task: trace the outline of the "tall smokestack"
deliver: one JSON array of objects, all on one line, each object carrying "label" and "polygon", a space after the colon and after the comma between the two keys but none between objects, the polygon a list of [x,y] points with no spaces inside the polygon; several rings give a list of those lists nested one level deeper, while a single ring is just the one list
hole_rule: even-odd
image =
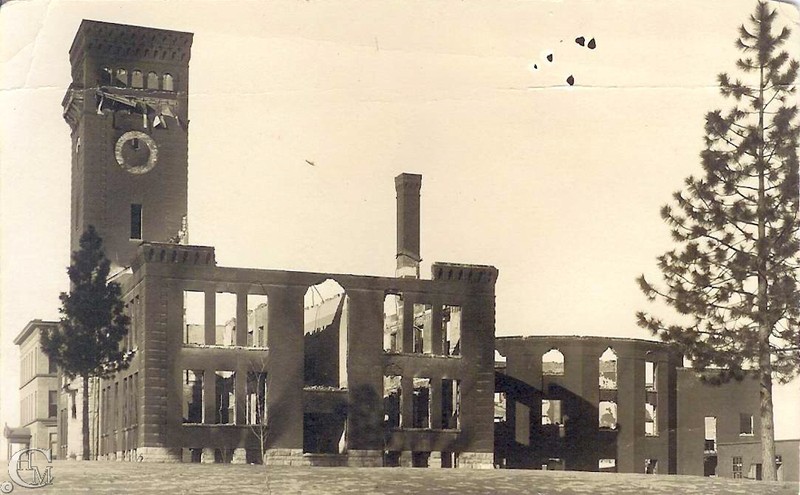
[{"label": "tall smokestack", "polygon": [[420,193],[422,176],[418,174],[403,173],[394,178],[397,196],[397,252],[396,257],[397,263],[396,276],[403,278],[419,278],[420,252]]}]

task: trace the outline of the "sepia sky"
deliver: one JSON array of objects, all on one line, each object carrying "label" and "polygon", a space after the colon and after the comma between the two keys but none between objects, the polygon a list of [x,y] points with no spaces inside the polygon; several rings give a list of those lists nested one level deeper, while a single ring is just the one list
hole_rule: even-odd
[{"label": "sepia sky", "polygon": [[[671,247],[669,231],[657,212],[688,174],[699,174],[704,113],[725,104],[716,93],[716,74],[734,69],[737,26],[746,20],[756,2],[746,0],[399,1],[161,1],[8,1],[0,7],[0,311],[0,423],[17,424],[18,351],[11,341],[31,318],[57,319],[58,293],[68,287],[65,268],[69,263],[70,145],[68,125],[61,118],[61,100],[70,81],[68,49],[82,18],[193,32],[189,109],[189,242],[215,246],[219,265],[392,276],[395,263],[395,176],[403,171],[423,174],[421,243],[424,277],[433,261],[492,264],[501,270],[497,284],[497,335],[564,334],[652,338],[635,324],[635,310],[651,308],[634,281],[642,272],[657,280],[656,257]],[[777,438],[800,438],[800,386],[796,382],[776,389]],[[773,2],[782,22],[798,28],[798,12],[791,4]],[[594,51],[574,43],[577,36],[597,39]]]}]

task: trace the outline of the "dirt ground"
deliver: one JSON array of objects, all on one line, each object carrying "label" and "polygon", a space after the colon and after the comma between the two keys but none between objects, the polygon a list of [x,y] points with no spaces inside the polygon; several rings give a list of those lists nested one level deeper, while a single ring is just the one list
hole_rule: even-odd
[{"label": "dirt ground", "polygon": [[[422,493],[455,494],[654,494],[778,494],[797,495],[800,491],[798,483],[770,483],[753,481],[680,476],[572,472],[551,471],[384,468],[265,467],[254,465],[157,464],[99,461],[53,461],[52,466],[53,485],[33,490],[15,486],[11,493],[54,494],[85,493],[127,494],[165,493],[172,495],[193,493],[258,494],[418,494]],[[1,488],[7,488],[8,475],[4,472],[0,477]]]}]

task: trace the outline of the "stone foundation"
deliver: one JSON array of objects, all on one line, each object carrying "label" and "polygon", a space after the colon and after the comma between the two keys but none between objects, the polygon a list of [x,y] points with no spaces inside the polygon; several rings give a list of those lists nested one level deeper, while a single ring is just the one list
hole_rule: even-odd
[{"label": "stone foundation", "polygon": [[146,462],[177,463],[181,462],[181,449],[175,449],[160,447],[139,447],[136,451],[137,461]]},{"label": "stone foundation", "polygon": [[303,453],[302,449],[294,449],[274,448],[266,450],[266,455],[264,461],[264,465],[280,465],[284,466],[295,465],[310,465],[310,461],[303,459]]},{"label": "stone foundation", "polygon": [[458,468],[477,469],[494,469],[494,453],[463,452],[458,455]]},{"label": "stone foundation", "polygon": [[247,464],[247,453],[246,449],[242,448],[236,448],[233,452],[231,459],[231,464]]},{"label": "stone foundation", "polygon": [[201,463],[207,464],[216,462],[215,455],[215,449],[211,448],[203,448],[201,455]]},{"label": "stone foundation", "polygon": [[383,451],[377,450],[349,450],[347,453],[347,461],[346,465],[349,467],[383,467]]}]

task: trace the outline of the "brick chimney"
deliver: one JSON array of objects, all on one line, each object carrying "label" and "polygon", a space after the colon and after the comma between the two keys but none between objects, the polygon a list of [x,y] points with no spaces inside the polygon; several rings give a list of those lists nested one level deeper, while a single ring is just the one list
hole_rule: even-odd
[{"label": "brick chimney", "polygon": [[419,278],[420,252],[420,193],[422,176],[418,174],[403,173],[394,178],[397,196],[397,252],[396,257],[397,263],[396,276],[402,278]]}]

